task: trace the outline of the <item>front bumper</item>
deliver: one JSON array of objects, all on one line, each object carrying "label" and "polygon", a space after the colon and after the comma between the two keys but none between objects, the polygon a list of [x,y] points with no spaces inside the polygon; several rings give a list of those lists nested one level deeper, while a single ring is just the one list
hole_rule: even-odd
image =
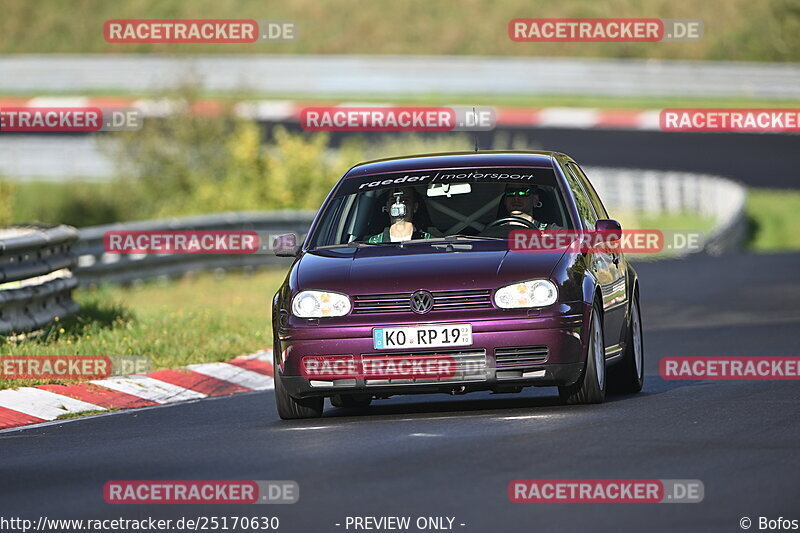
[{"label": "front bumper", "polygon": [[[290,395],[297,398],[357,393],[378,396],[435,392],[512,391],[524,386],[561,386],[574,384],[582,374],[586,352],[583,314],[566,314],[555,316],[478,320],[469,320],[473,331],[473,344],[455,349],[414,349],[388,352],[373,349],[372,329],[382,325],[336,327],[288,328],[280,331],[279,345],[276,349],[276,371],[280,372],[282,384]],[[385,357],[428,357],[437,355],[445,356],[456,362],[460,370],[451,376],[380,379],[361,376],[340,379],[303,377],[302,359],[309,356],[352,356],[355,361]],[[435,320],[423,324],[454,324],[466,322],[457,320]],[[406,325],[423,325],[418,322]]]}]

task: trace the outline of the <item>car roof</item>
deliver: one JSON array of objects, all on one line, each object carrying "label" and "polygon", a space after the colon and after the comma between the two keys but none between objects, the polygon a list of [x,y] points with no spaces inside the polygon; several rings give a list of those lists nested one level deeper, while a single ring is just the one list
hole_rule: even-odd
[{"label": "car roof", "polygon": [[481,151],[477,152],[459,152],[424,154],[376,160],[360,163],[349,170],[344,177],[345,178],[375,174],[420,170],[455,168],[508,167],[553,167],[553,158],[561,154],[550,151]]}]

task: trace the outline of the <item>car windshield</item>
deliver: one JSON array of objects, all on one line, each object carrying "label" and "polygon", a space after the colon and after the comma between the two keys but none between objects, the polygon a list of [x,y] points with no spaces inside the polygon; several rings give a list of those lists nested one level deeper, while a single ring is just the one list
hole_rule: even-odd
[{"label": "car windshield", "polygon": [[510,231],[516,229],[572,229],[571,219],[552,168],[483,168],[479,169],[446,169],[348,177],[340,183],[331,199],[326,205],[310,241],[312,248],[364,245],[389,245],[406,242],[442,239],[499,240],[507,238]]}]

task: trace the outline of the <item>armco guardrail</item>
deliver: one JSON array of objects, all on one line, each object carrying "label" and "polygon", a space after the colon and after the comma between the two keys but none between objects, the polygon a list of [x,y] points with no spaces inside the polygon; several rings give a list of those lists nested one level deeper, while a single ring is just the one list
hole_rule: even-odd
[{"label": "armco guardrail", "polygon": [[[81,285],[94,285],[102,283],[126,284],[159,277],[176,277],[188,272],[250,268],[271,264],[287,264],[288,260],[268,253],[233,255],[122,255],[105,253],[102,236],[108,231],[117,230],[136,231],[159,230],[256,230],[271,243],[272,237],[288,232],[305,234],[314,216],[314,211],[276,211],[272,212],[238,212],[126,223],[85,228],[81,230],[79,240],[73,248],[78,258],[77,275]],[[746,228],[745,207],[746,190],[743,186],[723,177],[679,172],[602,168],[587,168],[587,172],[611,211],[622,210],[644,211],[650,214],[689,212],[715,219],[714,228],[706,235],[703,251],[716,254],[739,248],[743,242]]]},{"label": "armco guardrail", "polygon": [[75,228],[61,225],[54,227],[29,227],[0,230],[0,333],[5,335],[28,332],[40,329],[50,323],[57,317],[66,317],[78,311],[78,305],[72,300],[71,292],[77,285],[77,280],[71,273],[75,258],[71,251],[71,246],[79,236]]},{"label": "armco guardrail", "polygon": [[312,96],[316,94],[341,95],[459,94],[499,95],[505,94],[581,94],[622,97],[650,95],[665,96],[703,96],[752,97],[764,99],[795,99],[800,97],[800,65],[794,63],[588,58],[374,55],[244,55],[66,54],[11,54],[0,57],[0,92],[34,93],[44,87],[54,87],[61,91],[103,91],[116,90],[139,92],[179,87],[186,79],[197,79],[204,89],[215,91],[245,90],[257,93],[274,93]]},{"label": "armco guardrail", "polygon": [[286,211],[266,212],[236,212],[133,222],[83,228],[74,249],[78,262],[76,273],[82,286],[104,283],[128,284],[147,279],[175,277],[193,271],[200,271],[256,268],[262,265],[288,263],[287,259],[268,253],[246,254],[198,254],[180,255],[136,254],[126,255],[105,253],[102,237],[109,231],[186,230],[253,230],[266,238],[266,246],[271,245],[272,237],[289,232],[305,234],[314,215],[314,211]]}]

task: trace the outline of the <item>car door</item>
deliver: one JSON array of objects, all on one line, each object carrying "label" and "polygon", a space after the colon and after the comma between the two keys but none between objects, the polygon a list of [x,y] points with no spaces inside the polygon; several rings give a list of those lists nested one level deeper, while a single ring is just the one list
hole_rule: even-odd
[{"label": "car door", "polygon": [[[620,277],[619,260],[618,254],[612,252],[600,250],[595,250],[587,253],[588,267],[595,277],[601,289],[604,313],[604,332],[607,356],[615,355],[619,347],[621,329],[625,319],[624,292],[624,276]],[[573,163],[566,163],[565,174],[576,201],[576,205],[584,229],[594,230],[598,219],[607,217],[604,208],[600,215],[587,192],[580,174]]]},{"label": "car door", "polygon": [[[602,287],[604,294],[605,315],[606,323],[605,331],[606,335],[606,342],[613,350],[615,344],[619,345],[625,341],[625,320],[627,305],[626,260],[622,252],[611,252],[605,255],[610,259],[609,272],[611,283]],[[590,201],[598,218],[608,219],[610,217],[599,196],[584,172],[577,163],[571,161],[566,164],[579,181]]]}]

